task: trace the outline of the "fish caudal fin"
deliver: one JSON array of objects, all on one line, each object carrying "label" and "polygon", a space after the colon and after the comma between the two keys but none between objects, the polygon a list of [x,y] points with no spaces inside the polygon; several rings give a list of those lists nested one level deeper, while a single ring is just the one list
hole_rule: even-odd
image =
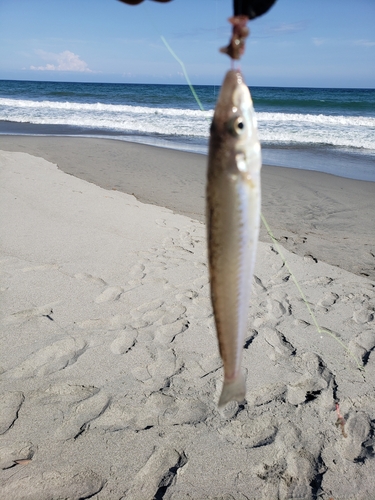
[{"label": "fish caudal fin", "polygon": [[218,404],[219,407],[225,406],[228,402],[233,401],[242,402],[245,398],[246,392],[245,379],[242,373],[239,374],[234,381],[227,382],[224,380],[223,388]]}]

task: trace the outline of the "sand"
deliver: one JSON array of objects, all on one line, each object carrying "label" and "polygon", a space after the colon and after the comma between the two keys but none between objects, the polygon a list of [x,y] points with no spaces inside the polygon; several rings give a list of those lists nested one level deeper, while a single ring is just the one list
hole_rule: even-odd
[{"label": "sand", "polygon": [[[375,265],[360,262],[362,254],[374,257],[372,184],[283,169],[264,169],[264,209],[294,273],[323,331],[319,333],[273,242],[260,241],[243,363],[247,378],[247,400],[242,404],[232,403],[220,412],[216,406],[223,378],[209,298],[204,225],[201,221],[203,207],[202,192],[204,157],[101,140],[23,137],[0,139],[0,150],[18,149],[29,153],[0,151],[1,185],[1,327],[0,450],[2,499],[36,499],[227,499],[371,499],[375,490],[374,431],[375,412],[375,283],[368,275]],[[334,266],[321,258],[333,245],[337,250]],[[159,170],[148,180],[153,161]],[[154,198],[136,191],[147,188]],[[110,170],[123,161],[122,171]],[[90,155],[96,167],[89,173]],[[122,172],[126,185],[119,185]],[[360,371],[353,356],[364,368]],[[168,202],[162,201],[169,190]]]},{"label": "sand", "polygon": [[[356,274],[375,279],[375,182],[357,181],[322,173],[264,165],[262,171],[263,194],[262,210],[275,235],[285,248],[301,256],[308,255]],[[207,156],[182,152],[114,140],[68,137],[0,136],[0,149],[18,152],[26,152],[43,158],[57,165],[63,171],[107,189],[115,189],[135,196],[140,201],[166,207],[177,213],[205,222],[205,189]],[[262,226],[260,237],[261,241],[269,242],[270,238]]]}]

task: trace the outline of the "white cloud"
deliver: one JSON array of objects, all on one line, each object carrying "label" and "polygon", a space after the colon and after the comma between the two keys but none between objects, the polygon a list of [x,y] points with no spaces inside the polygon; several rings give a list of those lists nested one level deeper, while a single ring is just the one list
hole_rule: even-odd
[{"label": "white cloud", "polygon": [[305,30],[307,26],[307,22],[305,21],[299,21],[301,22],[291,23],[282,23],[278,25],[268,28],[268,32],[272,34],[289,34],[294,33]]},{"label": "white cloud", "polygon": [[250,39],[251,42],[255,38],[263,38],[278,37],[286,35],[292,35],[299,32],[306,30],[310,22],[302,20],[298,22],[292,23],[281,23],[274,25],[266,25],[262,28],[258,28],[257,33],[256,31]]},{"label": "white cloud", "polygon": [[79,58],[80,57],[72,52],[67,50],[58,54],[53,53],[49,53],[40,50],[36,52],[45,60],[53,61],[53,64],[49,62],[44,66],[30,66],[30,70],[43,71],[63,71],[84,72],[88,72],[92,73],[93,71],[89,69],[87,63]]},{"label": "white cloud", "polygon": [[313,38],[312,40],[314,44],[314,45],[319,46],[323,45],[326,41],[325,39],[321,38]]},{"label": "white cloud", "polygon": [[312,38],[313,44],[317,46],[325,45],[334,46],[342,46],[351,47],[356,46],[367,47],[371,47],[375,46],[375,42],[367,39],[361,39],[355,40],[341,39],[319,38]]},{"label": "white cloud", "polygon": [[358,46],[364,46],[366,47],[375,46],[375,41],[373,41],[365,39],[358,39],[360,40],[355,40],[353,43]]}]

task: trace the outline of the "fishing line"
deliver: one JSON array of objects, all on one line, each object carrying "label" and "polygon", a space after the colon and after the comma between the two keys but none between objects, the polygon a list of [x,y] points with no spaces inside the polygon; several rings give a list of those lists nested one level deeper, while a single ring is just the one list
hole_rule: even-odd
[{"label": "fishing line", "polygon": [[299,283],[296,278],[287,261],[281,249],[281,248],[271,230],[263,214],[261,212],[261,218],[264,225],[266,229],[268,234],[273,242],[279,255],[283,262],[283,263],[290,274],[293,281],[297,288],[306,307],[319,334],[324,333],[328,334],[335,340],[345,349],[348,354],[355,362],[359,370],[365,371],[364,370],[363,366],[359,363],[357,358],[347,346],[343,343],[339,337],[329,330],[320,327],[315,316]]},{"label": "fishing line", "polygon": [[164,37],[165,36],[161,36],[161,39],[168,50],[180,65],[182,69],[183,73],[191,91],[197,102],[200,109],[204,112],[205,110],[202,105],[200,100],[195,91],[194,87],[193,87],[186,71],[184,63],[182,62],[172,49]]},{"label": "fishing line", "polygon": [[[343,343],[339,337],[332,332],[326,329],[320,327],[315,315],[310,306],[304,293],[288,263],[272,231],[263,214],[261,212],[261,219],[265,227],[267,232],[276,248],[277,251],[282,261],[289,273],[312,319],[314,325],[318,333],[320,334],[324,333],[329,335],[340,344],[351,358],[353,359],[359,370],[364,371],[364,367],[360,363],[357,358],[347,346]],[[200,109],[204,112],[205,110],[189,78],[184,64],[171,48],[164,37],[161,36],[163,43],[171,54],[181,66],[187,82],[194,97],[195,98]]]}]

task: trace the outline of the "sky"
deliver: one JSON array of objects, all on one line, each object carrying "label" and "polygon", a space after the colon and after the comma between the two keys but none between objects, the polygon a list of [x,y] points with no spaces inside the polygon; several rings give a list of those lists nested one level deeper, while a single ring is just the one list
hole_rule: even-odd
[{"label": "sky", "polygon": [[[219,48],[228,44],[230,36],[230,25],[227,20],[232,14],[232,0],[176,0],[162,4],[147,0],[136,6],[130,6],[115,0],[0,0],[0,79],[55,81],[133,83],[185,83],[182,68],[162,43],[162,35],[183,63],[193,84],[220,84],[230,64],[228,56],[219,53]],[[249,86],[331,87],[348,88],[375,88],[375,0],[277,0],[275,5],[264,15],[250,22],[250,33],[240,65]]]}]

